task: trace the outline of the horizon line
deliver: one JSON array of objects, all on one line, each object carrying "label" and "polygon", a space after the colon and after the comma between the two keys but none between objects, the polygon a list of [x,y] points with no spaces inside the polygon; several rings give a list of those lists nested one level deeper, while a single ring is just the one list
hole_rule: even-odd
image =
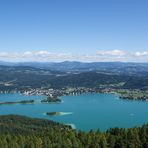
[{"label": "horizon line", "polygon": [[3,62],[4,64],[8,63],[12,64],[11,63],[13,64],[24,63],[44,63],[42,64],[47,63],[67,63],[65,62],[74,63],[74,62],[81,63],[125,63],[126,65],[126,63],[141,64],[148,64],[148,62],[143,62],[129,61],[86,61],[72,60],[74,61],[69,60],[57,61],[10,61],[0,60],[0,66]]}]

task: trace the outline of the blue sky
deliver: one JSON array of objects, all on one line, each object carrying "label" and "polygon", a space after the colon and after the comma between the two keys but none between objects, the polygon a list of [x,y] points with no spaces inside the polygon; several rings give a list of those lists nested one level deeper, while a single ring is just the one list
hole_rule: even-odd
[{"label": "blue sky", "polygon": [[[90,61],[135,61],[139,62],[148,61],[148,10],[148,0],[0,0],[0,58],[6,60],[35,60],[38,56],[42,55],[45,61],[68,60],[74,60],[79,59],[83,61],[90,58]],[[56,58],[57,53],[61,55],[60,56]],[[109,56],[113,56],[111,60]],[[36,57],[32,56],[36,54]],[[51,57],[55,55],[55,58]],[[37,59],[41,61],[43,59]]]}]

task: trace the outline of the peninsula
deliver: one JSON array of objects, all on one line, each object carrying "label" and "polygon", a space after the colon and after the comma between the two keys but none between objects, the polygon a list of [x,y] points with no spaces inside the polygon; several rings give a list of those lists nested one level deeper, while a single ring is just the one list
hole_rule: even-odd
[{"label": "peninsula", "polygon": [[34,100],[23,100],[21,101],[8,102],[0,102],[0,105],[6,105],[9,104],[7,105],[12,104],[25,104],[34,103]]}]

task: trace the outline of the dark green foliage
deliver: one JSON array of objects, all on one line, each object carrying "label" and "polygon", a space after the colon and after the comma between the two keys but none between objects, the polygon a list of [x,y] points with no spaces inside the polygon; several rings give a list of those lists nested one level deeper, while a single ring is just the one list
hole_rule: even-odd
[{"label": "dark green foliage", "polygon": [[[0,90],[3,91],[22,90],[26,90],[30,88],[42,88],[40,87],[49,88],[53,88],[74,87],[98,87],[101,85],[105,85],[105,88],[107,88],[112,85],[113,85],[114,88],[121,88],[134,89],[138,88],[139,89],[145,88],[146,89],[148,85],[148,80],[147,76],[143,75],[138,76],[140,75],[137,73],[131,75],[130,72],[126,73],[120,73],[120,71],[117,72],[108,70],[104,71],[95,70],[93,71],[81,71],[66,73],[68,72],[57,71],[53,71],[46,69],[42,69],[38,68],[18,66],[14,67],[8,66],[0,66]],[[117,86],[117,84],[121,84],[119,83],[125,83],[121,86]]]},{"label": "dark green foliage", "polygon": [[34,119],[22,116],[10,115],[8,116],[0,116],[0,147],[3,148],[148,148],[148,125],[143,125],[142,127],[136,128],[125,129],[121,128],[116,128],[110,129],[106,132],[94,131],[87,132],[72,130],[70,127],[50,121],[41,119]]}]

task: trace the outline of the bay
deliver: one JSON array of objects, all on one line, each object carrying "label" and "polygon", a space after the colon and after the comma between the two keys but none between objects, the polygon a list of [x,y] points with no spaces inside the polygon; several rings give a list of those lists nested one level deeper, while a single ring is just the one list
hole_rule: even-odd
[{"label": "bay", "polygon": [[[86,94],[76,95],[62,96],[63,103],[41,103],[40,100],[45,98],[45,96],[24,96],[20,94],[16,93],[14,94],[0,94],[0,102],[10,101],[29,100],[34,99],[36,103],[30,104],[14,104],[0,105],[0,115],[15,114],[30,116],[30,117],[43,118],[56,121],[62,123],[71,125],[75,128],[79,130],[89,131],[91,129],[95,130],[99,129],[103,131],[110,128],[117,127],[122,127],[127,128],[141,125],[148,122],[148,102],[138,101],[123,100],[118,98],[118,97],[111,94],[95,94],[97,93],[89,94],[91,93]],[[49,116],[45,114],[48,112],[61,112],[61,114],[54,116]]]}]

